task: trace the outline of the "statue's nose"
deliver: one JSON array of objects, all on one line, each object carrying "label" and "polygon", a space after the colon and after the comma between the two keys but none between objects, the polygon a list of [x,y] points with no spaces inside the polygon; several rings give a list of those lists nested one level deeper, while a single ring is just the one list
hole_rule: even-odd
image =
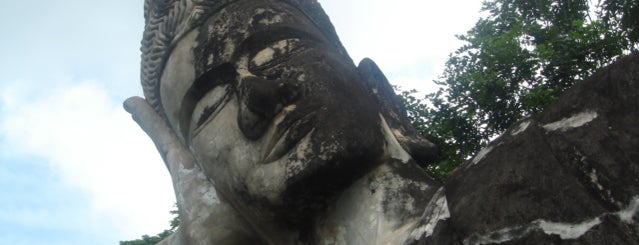
[{"label": "statue's nose", "polygon": [[297,81],[290,79],[285,79],[269,80],[254,76],[242,77],[238,85],[238,91],[240,102],[240,107],[238,117],[238,123],[240,128],[245,136],[252,140],[258,139],[262,136],[273,119],[283,108],[297,100],[301,94],[300,86]]}]

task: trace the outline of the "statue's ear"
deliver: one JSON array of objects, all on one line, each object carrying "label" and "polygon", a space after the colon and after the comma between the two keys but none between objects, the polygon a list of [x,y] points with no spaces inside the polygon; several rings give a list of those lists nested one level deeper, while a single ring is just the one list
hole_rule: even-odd
[{"label": "statue's ear", "polygon": [[428,164],[434,162],[437,157],[437,149],[435,145],[421,136],[417,130],[413,127],[407,117],[407,113],[399,98],[395,93],[392,87],[385,76],[379,68],[371,59],[365,58],[359,63],[358,68],[359,75],[365,82],[370,92],[377,102],[380,107],[381,113],[391,129],[395,137],[402,147],[420,164]]}]

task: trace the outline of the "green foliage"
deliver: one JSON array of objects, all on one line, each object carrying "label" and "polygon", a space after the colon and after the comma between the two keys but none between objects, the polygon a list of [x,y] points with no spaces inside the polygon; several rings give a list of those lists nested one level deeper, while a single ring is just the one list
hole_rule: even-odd
[{"label": "green foliage", "polygon": [[179,227],[180,223],[180,219],[177,203],[173,205],[175,209],[171,210],[170,213],[171,214],[173,215],[173,219],[169,222],[171,231],[174,231]]},{"label": "green foliage", "polygon": [[426,95],[425,102],[415,98],[411,91],[401,93],[410,117],[417,129],[440,147],[441,160],[427,169],[442,179],[453,169],[474,154],[492,138],[499,134],[521,118],[538,112],[576,82],[590,75],[597,69],[610,63],[620,56],[637,50],[639,46],[639,2],[635,0],[606,0],[595,6],[590,6],[588,0],[486,0],[482,9],[488,14],[464,35],[457,36],[466,44],[450,55],[443,74],[435,83],[441,86],[438,92]]},{"label": "green foliage", "polygon": [[173,231],[169,230],[164,230],[164,231],[160,233],[155,236],[143,235],[141,239],[134,240],[128,241],[120,241],[120,245],[153,245],[158,243],[173,233]]},{"label": "green foliage", "polygon": [[602,3],[600,15],[605,26],[610,29],[618,28],[617,30],[620,36],[629,38],[626,40],[619,40],[630,49],[634,48],[635,50],[639,49],[638,45],[639,41],[639,1],[633,0],[607,0]]},{"label": "green foliage", "polygon": [[169,212],[174,216],[169,223],[170,225],[170,230],[165,230],[158,234],[154,236],[144,235],[139,239],[128,241],[120,241],[120,245],[153,245],[158,243],[175,232],[178,227],[180,223],[179,215],[177,207],[177,204],[174,204],[175,209],[174,209]]}]

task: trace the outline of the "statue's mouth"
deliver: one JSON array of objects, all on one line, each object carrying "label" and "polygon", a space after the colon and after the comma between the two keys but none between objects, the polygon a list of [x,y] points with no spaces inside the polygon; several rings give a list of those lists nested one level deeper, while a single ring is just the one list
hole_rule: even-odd
[{"label": "statue's mouth", "polygon": [[295,110],[295,105],[290,105],[283,110],[274,120],[274,129],[267,141],[265,154],[263,163],[271,163],[283,157],[302,141],[301,140],[309,134],[313,128],[312,122],[316,114],[312,112],[301,116],[299,113],[293,113]]}]

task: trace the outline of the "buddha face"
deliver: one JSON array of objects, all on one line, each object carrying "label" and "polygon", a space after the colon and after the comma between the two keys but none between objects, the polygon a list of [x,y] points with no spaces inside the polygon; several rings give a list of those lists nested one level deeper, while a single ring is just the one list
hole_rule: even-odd
[{"label": "buddha face", "polygon": [[185,35],[175,46],[164,68],[160,86],[162,104],[172,128],[190,148],[204,172],[213,181],[220,196],[238,207],[253,203],[286,209],[313,205],[340,190],[380,162],[384,145],[380,125],[379,110],[359,76],[352,62],[335,43],[331,43],[308,17],[295,7],[281,2],[244,0],[231,3],[215,14],[199,27]]}]

